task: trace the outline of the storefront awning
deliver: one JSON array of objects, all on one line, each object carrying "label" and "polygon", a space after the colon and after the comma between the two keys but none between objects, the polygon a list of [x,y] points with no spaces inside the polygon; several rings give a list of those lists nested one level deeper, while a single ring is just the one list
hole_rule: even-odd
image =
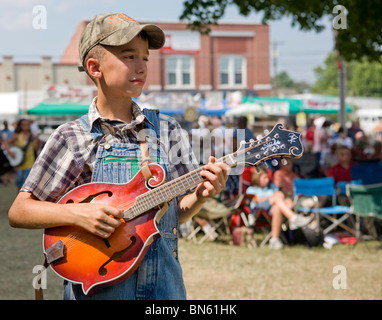
[{"label": "storefront awning", "polygon": [[41,103],[28,110],[27,113],[33,115],[55,116],[70,115],[82,115],[87,113],[89,108],[89,104],[71,104],[67,103],[57,104],[45,103]]},{"label": "storefront awning", "polygon": [[[339,103],[339,97],[330,97],[315,95],[312,97],[285,98],[271,97],[244,97],[242,100],[242,104],[236,107],[231,108],[225,115],[239,115],[252,114],[260,116],[269,115],[278,115],[280,116],[295,115],[300,112],[303,112],[307,114],[325,114],[338,113],[340,108]],[[346,104],[346,111],[351,113],[352,109],[350,105]]]}]

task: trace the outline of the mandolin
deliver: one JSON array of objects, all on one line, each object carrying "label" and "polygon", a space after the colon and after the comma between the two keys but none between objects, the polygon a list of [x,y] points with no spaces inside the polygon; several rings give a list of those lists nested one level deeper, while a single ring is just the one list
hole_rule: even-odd
[{"label": "mandolin", "polygon": [[[79,186],[64,195],[57,203],[63,204],[76,203],[102,203],[124,209],[124,217],[120,226],[106,239],[94,235],[79,227],[67,226],[50,228],[45,230],[43,238],[43,249],[47,262],[58,275],[71,282],[81,284],[84,294],[90,295],[98,288],[115,284],[125,279],[134,272],[141,262],[150,246],[160,235],[157,225],[166,210],[166,206],[172,199],[202,182],[204,178],[200,174],[202,167],[177,178],[167,182],[164,169],[158,164],[152,162],[149,166],[153,177],[146,182],[141,170],[127,184],[98,183],[90,183]],[[285,130],[282,124],[276,124],[271,132],[255,141],[241,142],[238,150],[217,160],[235,168],[238,164],[256,166],[268,159],[279,157],[301,157],[303,153],[300,133]]]}]

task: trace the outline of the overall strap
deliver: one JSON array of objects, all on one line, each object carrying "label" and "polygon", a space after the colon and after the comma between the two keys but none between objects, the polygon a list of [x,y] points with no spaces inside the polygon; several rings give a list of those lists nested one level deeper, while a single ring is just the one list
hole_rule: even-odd
[{"label": "overall strap", "polygon": [[[158,152],[158,158],[160,154],[159,147],[159,137],[160,129],[159,110],[148,109],[144,109],[143,112],[144,114],[150,122],[150,123],[145,122],[144,127],[145,128],[155,131],[156,137],[152,137],[157,141],[152,141],[153,144],[156,143]],[[152,178],[152,174],[149,168],[149,164],[151,161],[149,154],[148,147],[146,141],[142,141],[140,144],[141,153],[142,157],[141,170],[144,177],[146,181]]]},{"label": "overall strap", "polygon": [[143,112],[145,116],[146,116],[150,123],[145,122],[144,127],[145,125],[145,128],[149,129],[155,132],[156,136],[154,137],[154,141],[151,143],[156,144],[157,148],[157,157],[160,158],[160,119],[159,117],[160,111],[156,109],[143,109]]}]

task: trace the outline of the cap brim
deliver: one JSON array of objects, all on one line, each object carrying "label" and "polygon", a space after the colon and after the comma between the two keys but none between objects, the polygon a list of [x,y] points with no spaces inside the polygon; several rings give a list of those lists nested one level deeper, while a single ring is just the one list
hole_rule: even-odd
[{"label": "cap brim", "polygon": [[149,24],[147,24],[142,26],[142,31],[143,29],[146,33],[149,39],[149,49],[159,49],[163,47],[165,43],[165,35],[162,29],[158,27],[155,25]]},{"label": "cap brim", "polygon": [[150,24],[145,25],[129,26],[127,28],[123,28],[116,31],[103,40],[98,43],[104,45],[116,46],[123,45],[131,41],[143,30],[147,35],[148,40],[149,44],[149,49],[158,49],[162,48],[165,43],[165,36],[163,31],[158,27],[154,25]]}]

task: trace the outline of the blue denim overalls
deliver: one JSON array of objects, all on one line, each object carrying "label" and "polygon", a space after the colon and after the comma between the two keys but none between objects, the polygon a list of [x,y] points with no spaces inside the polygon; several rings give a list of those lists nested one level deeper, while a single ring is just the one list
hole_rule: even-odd
[{"label": "blue denim overalls", "polygon": [[[158,225],[161,237],[154,241],[137,270],[125,280],[113,286],[99,289],[90,297],[83,294],[81,286],[64,281],[64,299],[110,299],[117,300],[122,299],[131,300],[140,299],[155,300],[186,299],[186,293],[183,281],[182,272],[178,257],[178,219],[177,200],[173,199],[168,210],[161,219]],[[107,150],[100,142],[96,157],[97,158],[92,177],[92,182],[127,183],[134,175],[139,167],[136,159],[142,159],[139,144],[131,144],[111,143]],[[153,149],[153,143],[148,142],[149,154],[151,159],[158,159],[159,152],[161,163],[165,168],[167,178],[172,179],[167,157],[159,143]],[[157,111],[144,109],[144,113],[148,119],[154,126],[155,132],[159,139],[159,115]],[[104,133],[95,122],[90,132],[95,141],[100,141]],[[87,115],[80,118],[85,127],[89,130]],[[134,159],[134,161],[126,161],[126,159]],[[146,127],[151,125],[145,124]]]}]

